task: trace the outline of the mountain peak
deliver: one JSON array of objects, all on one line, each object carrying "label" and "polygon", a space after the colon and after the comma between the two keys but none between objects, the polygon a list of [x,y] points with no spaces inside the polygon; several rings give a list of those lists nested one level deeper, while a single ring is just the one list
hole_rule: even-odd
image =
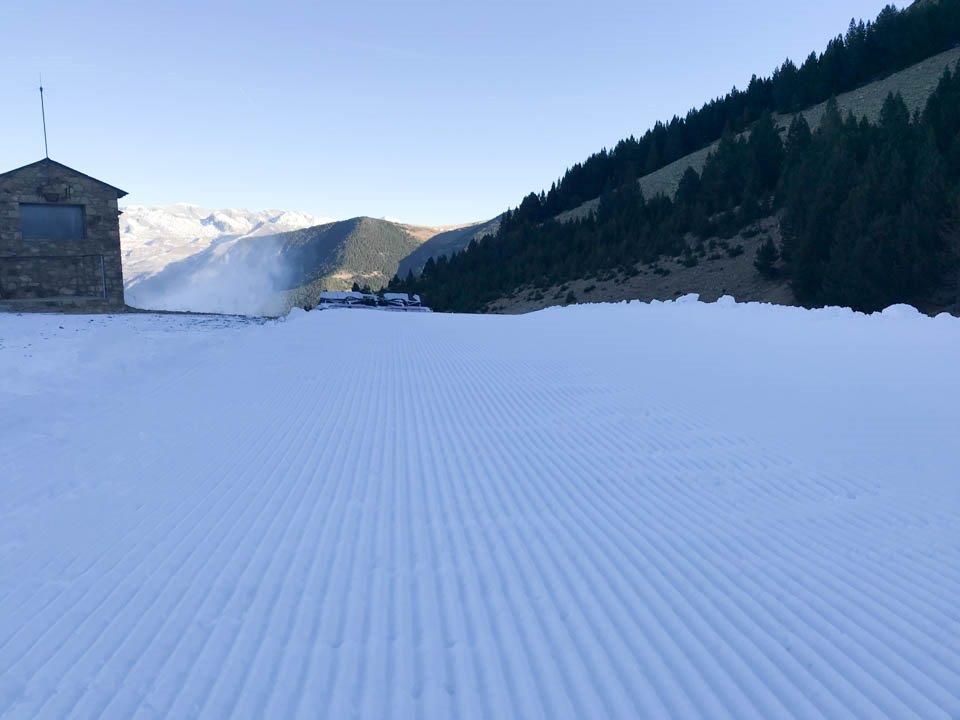
[{"label": "mountain peak", "polygon": [[315,216],[299,211],[273,209],[261,211],[234,208],[210,209],[191,203],[182,202],[156,207],[135,205],[125,206],[121,218],[121,243],[123,255],[125,281],[128,286],[142,278],[160,272],[169,264],[186,258],[222,241],[247,237],[275,234],[330,222],[329,218]]}]

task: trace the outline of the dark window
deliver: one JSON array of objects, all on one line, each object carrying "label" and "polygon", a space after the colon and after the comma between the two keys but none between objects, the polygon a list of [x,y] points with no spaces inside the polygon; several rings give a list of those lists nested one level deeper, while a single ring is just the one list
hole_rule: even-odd
[{"label": "dark window", "polygon": [[20,204],[20,212],[22,236],[24,240],[40,239],[47,240],[81,240],[85,238],[84,227],[84,207],[79,205],[32,204]]}]

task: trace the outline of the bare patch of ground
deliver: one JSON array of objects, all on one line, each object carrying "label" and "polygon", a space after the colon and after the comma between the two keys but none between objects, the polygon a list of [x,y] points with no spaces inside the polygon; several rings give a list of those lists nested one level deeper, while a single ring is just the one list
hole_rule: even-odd
[{"label": "bare patch of ground", "polygon": [[[503,314],[521,314],[559,305],[608,302],[670,300],[692,293],[697,293],[704,302],[712,302],[727,294],[742,302],[764,302],[772,304],[794,306],[799,305],[779,264],[777,278],[766,278],[757,271],[754,264],[758,248],[769,236],[778,247],[783,247],[779,216],[772,216],[754,223],[729,240],[713,238],[703,243],[702,254],[696,255],[696,264],[688,267],[683,257],[663,258],[653,263],[635,265],[635,275],[618,270],[603,271],[594,276],[557,284],[545,289],[528,285],[485,306],[484,312]],[[960,266],[949,271],[938,289],[927,296],[913,299],[909,303],[931,317],[944,312],[960,317]],[[690,245],[700,245],[689,238]]]},{"label": "bare patch of ground", "polygon": [[426,242],[441,234],[451,232],[472,226],[475,223],[470,223],[440,226],[421,226],[395,223],[402,228],[422,243]]},{"label": "bare patch of ground", "polygon": [[567,303],[571,291],[578,303],[662,300],[669,300],[691,293],[698,293],[703,301],[713,301],[724,295],[731,295],[739,301],[759,301],[785,305],[797,305],[789,284],[783,279],[765,279],[754,267],[755,252],[768,236],[779,246],[781,238],[778,218],[770,217],[753,224],[730,240],[712,239],[705,242],[702,256],[697,256],[695,265],[687,267],[681,258],[663,258],[654,263],[636,266],[637,274],[631,277],[620,271],[614,271],[541,289],[530,286],[523,287],[511,295],[491,303],[485,311],[504,314],[520,314]]}]

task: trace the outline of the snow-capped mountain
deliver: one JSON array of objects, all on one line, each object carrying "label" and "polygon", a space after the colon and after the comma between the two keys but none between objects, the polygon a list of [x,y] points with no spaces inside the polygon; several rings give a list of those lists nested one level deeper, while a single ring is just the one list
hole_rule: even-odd
[{"label": "snow-capped mountain", "polygon": [[137,308],[239,314],[280,314],[291,304],[315,304],[320,291],[327,289],[347,289],[355,282],[381,287],[395,274],[400,262],[436,232],[437,228],[411,226],[365,217],[268,234],[264,229],[245,235],[224,235],[203,247],[200,241],[190,242],[191,254],[170,262],[158,271],[139,275],[128,282],[125,290],[126,302]]},{"label": "snow-capped mountain", "polygon": [[264,236],[328,223],[330,219],[295,211],[276,210],[254,211],[239,209],[210,210],[192,204],[180,203],[161,207],[126,206],[120,218],[121,243],[125,284],[128,289],[148,277],[155,275],[172,263],[186,259],[220,242],[246,237]]},{"label": "snow-capped mountain", "polygon": [[[290,302],[311,303],[322,289],[348,289],[354,281],[380,287],[396,273],[401,262],[433,237],[455,235],[463,228],[415,226],[365,216],[337,222],[299,212],[286,211],[210,210],[186,203],[162,207],[127,206],[120,219],[126,303],[137,308],[244,314],[276,314],[286,309]],[[418,253],[421,266],[430,254]],[[436,252],[447,252],[446,244]]]}]

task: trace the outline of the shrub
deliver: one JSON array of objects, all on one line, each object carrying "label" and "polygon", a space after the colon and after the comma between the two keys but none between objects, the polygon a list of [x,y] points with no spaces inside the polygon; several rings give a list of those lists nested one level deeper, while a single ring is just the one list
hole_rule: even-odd
[{"label": "shrub", "polygon": [[680,263],[685,267],[690,268],[696,266],[699,261],[695,251],[688,247],[681,256]]},{"label": "shrub", "polygon": [[767,237],[758,249],[756,255],[754,265],[758,272],[765,278],[772,279],[778,275],[776,264],[779,258],[779,252],[771,237]]}]

